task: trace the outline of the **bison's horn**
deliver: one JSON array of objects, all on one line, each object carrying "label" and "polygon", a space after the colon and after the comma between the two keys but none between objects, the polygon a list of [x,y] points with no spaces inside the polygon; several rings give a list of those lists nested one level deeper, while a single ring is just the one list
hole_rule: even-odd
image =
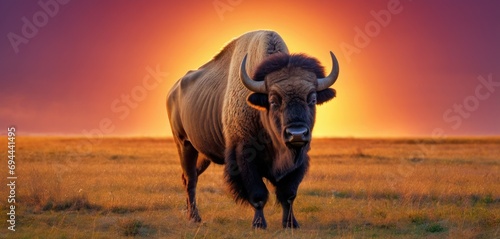
[{"label": "bison's horn", "polygon": [[337,60],[334,54],[330,50],[330,54],[332,59],[332,65],[333,63],[332,69],[330,73],[327,77],[323,78],[320,78],[316,81],[318,81],[318,87],[317,91],[325,90],[326,89],[335,83],[339,74],[339,65]]},{"label": "bison's horn", "polygon": [[242,81],[242,82],[245,86],[247,88],[251,91],[258,93],[262,93],[266,94],[267,93],[264,81],[255,81],[249,76],[248,75],[246,69],[246,65],[247,55],[245,55],[241,64],[240,71],[240,77]]}]

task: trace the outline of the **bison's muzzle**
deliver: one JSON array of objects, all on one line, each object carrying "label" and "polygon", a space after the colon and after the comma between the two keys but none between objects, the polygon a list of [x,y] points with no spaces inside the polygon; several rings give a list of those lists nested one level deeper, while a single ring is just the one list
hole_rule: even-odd
[{"label": "bison's muzzle", "polygon": [[287,127],[285,130],[285,140],[286,144],[295,147],[301,147],[308,143],[310,141],[311,137],[310,131],[308,127],[300,126],[293,126],[291,127]]}]

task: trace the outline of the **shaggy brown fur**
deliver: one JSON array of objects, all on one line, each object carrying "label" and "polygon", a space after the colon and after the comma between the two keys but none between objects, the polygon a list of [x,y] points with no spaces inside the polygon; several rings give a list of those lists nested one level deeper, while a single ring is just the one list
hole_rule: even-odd
[{"label": "shaggy brown fur", "polygon": [[[190,219],[197,222],[201,221],[196,204],[195,196],[198,177],[212,162],[225,165],[224,177],[236,201],[248,203],[256,209],[252,226],[262,228],[267,226],[263,212],[269,193],[262,179],[267,178],[276,188],[276,195],[283,208],[283,217],[282,222],[284,227],[299,227],[293,215],[292,206],[298,187],[309,165],[308,151],[310,143],[303,141],[303,147],[287,145],[285,141],[285,131],[290,128],[299,127],[306,128],[308,138],[314,125],[315,105],[329,100],[335,95],[332,89],[317,92],[317,77],[324,77],[324,70],[317,60],[303,55],[289,55],[286,44],[275,31],[256,31],[247,33],[235,39],[225,46],[213,59],[196,70],[190,71],[173,86],[167,98],[167,110],[174,140],[178,149],[183,172],[182,177],[187,194],[188,215]],[[255,75],[257,80],[264,80],[270,91],[269,95],[250,92],[243,84],[239,76],[241,61],[248,54],[246,69],[249,75]],[[279,98],[281,107],[268,103],[274,98]]]},{"label": "shaggy brown fur", "polygon": [[315,73],[316,78],[325,78],[324,68],[318,60],[314,58],[309,57],[304,54],[293,54],[277,53],[269,57],[259,65],[252,79],[256,81],[264,81],[264,77],[273,72],[279,71],[284,68],[294,68],[299,67],[306,71]]}]

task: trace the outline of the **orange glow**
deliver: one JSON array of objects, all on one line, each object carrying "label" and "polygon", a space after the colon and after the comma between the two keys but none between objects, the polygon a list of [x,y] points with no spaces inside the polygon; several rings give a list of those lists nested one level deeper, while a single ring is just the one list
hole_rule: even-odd
[{"label": "orange glow", "polygon": [[[343,87],[350,85],[350,87],[357,88],[356,84],[346,82],[352,74],[349,65],[345,63],[338,48],[338,41],[343,38],[339,33],[332,31],[320,16],[316,16],[313,12],[321,10],[322,6],[305,4],[281,4],[276,2],[272,3],[271,9],[281,9],[277,11],[258,11],[261,7],[260,3],[245,1],[239,6],[235,6],[234,12],[226,12],[226,19],[221,22],[212,12],[208,12],[205,19],[212,19],[212,21],[197,22],[186,22],[184,27],[190,30],[192,40],[181,39],[182,43],[179,43],[178,53],[175,54],[177,63],[174,67],[167,67],[176,70],[171,72],[175,78],[168,83],[172,84],[188,70],[196,68],[208,61],[226,44],[231,40],[249,31],[260,29],[268,29],[276,31],[280,34],[287,44],[291,53],[305,53],[319,59],[326,68],[330,70],[331,64],[328,52],[333,50],[339,60],[341,68],[341,74],[335,86],[338,92],[339,97],[318,108],[317,120],[314,133],[315,137],[350,136],[352,132],[344,131],[342,126],[354,120],[350,117],[356,117],[356,115],[347,115],[339,112],[346,112],[350,105],[360,103],[364,99],[346,101]],[[312,8],[310,14],[304,13],[304,9]],[[151,114],[157,109],[151,108]],[[154,124],[161,124],[160,119]],[[168,44],[176,44],[174,40]]]}]

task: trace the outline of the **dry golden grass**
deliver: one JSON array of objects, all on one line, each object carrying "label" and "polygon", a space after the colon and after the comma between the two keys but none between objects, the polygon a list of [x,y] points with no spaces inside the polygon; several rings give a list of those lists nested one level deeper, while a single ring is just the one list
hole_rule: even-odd
[{"label": "dry golden grass", "polygon": [[[18,238],[112,238],[132,236],[158,238],[327,238],[335,237],[350,238],[376,237],[381,238],[500,238],[500,138],[449,139],[436,141],[429,139],[422,140],[404,139],[315,139],[310,153],[311,167],[299,190],[295,206],[296,215],[303,228],[297,230],[281,229],[281,208],[275,205],[275,199],[271,198],[265,210],[269,226],[265,231],[251,229],[252,209],[233,202],[222,180],[222,166],[212,164],[200,178],[198,189],[198,202],[203,224],[188,223],[185,213],[185,194],[181,182],[179,161],[173,142],[168,139],[126,138],[106,138],[101,140],[78,138],[17,137],[17,232],[7,232],[6,220],[2,220],[1,237]],[[1,214],[6,218],[7,190],[0,190]],[[6,152],[2,150],[1,157],[5,165],[0,167],[4,184],[7,173]],[[5,137],[0,140],[0,145],[7,145]]]}]

